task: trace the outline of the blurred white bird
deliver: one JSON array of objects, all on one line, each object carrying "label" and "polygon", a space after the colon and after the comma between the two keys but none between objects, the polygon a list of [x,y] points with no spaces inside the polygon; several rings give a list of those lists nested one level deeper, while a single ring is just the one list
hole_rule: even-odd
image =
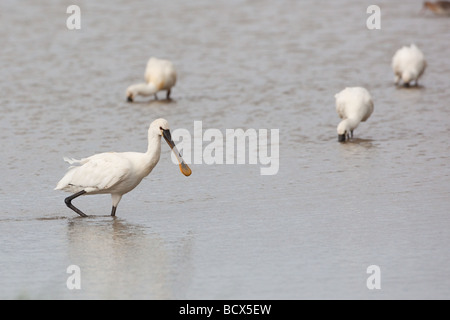
[{"label": "blurred white bird", "polygon": [[154,95],[157,100],[157,92],[162,91],[167,91],[166,99],[170,100],[171,88],[176,85],[177,74],[174,65],[169,61],[151,57],[147,63],[145,74],[146,83],[141,83],[132,85],[127,88],[126,93],[128,102],[132,102],[137,95],[147,96]]},{"label": "blurred white bird", "polygon": [[71,166],[66,174],[58,183],[55,189],[75,193],[65,199],[66,205],[81,216],[86,217],[84,213],[73,205],[71,201],[77,197],[86,194],[111,194],[112,200],[112,207],[111,216],[115,216],[117,206],[123,195],[134,189],[141,181],[144,177],[148,176],[160,159],[161,147],[161,136],[163,136],[175,154],[179,162],[180,170],[185,176],[189,176],[191,172],[190,168],[185,164],[174,144],[171,137],[168,122],[164,119],[157,119],[151,123],[148,132],[148,147],[147,152],[143,153],[133,152],[124,152],[120,153],[112,152],[96,154],[90,157],[79,160],[63,158],[64,160],[76,166]]},{"label": "blurred white bird", "polygon": [[340,118],[343,119],[339,124],[337,128],[339,142],[344,142],[353,137],[353,131],[358,126],[361,121],[366,121],[372,113],[374,109],[374,105],[370,93],[365,88],[359,87],[348,87],[335,95],[336,103],[336,110]]},{"label": "blurred white bird", "polygon": [[433,2],[425,1],[424,3],[423,10],[428,9],[437,15],[450,15],[450,1],[439,1]]},{"label": "blurred white bird", "polygon": [[395,54],[392,59],[392,66],[395,76],[395,85],[399,84],[401,79],[403,85],[408,86],[414,81],[416,86],[418,85],[418,81],[424,71],[426,67],[426,62],[423,54],[416,45],[412,44],[409,47],[405,46],[398,50]]}]

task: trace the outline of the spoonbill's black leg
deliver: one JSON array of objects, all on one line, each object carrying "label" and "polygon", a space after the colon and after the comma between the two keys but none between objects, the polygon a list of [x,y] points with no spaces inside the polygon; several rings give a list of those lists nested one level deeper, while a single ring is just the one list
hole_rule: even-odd
[{"label": "spoonbill's black leg", "polygon": [[72,205],[71,201],[79,196],[80,196],[86,193],[87,192],[83,190],[81,191],[66,198],[65,197],[65,202],[67,206],[68,207],[74,211],[82,217],[87,217],[87,215],[73,205]]},{"label": "spoonbill's black leg", "polygon": [[111,216],[115,216],[116,208],[118,207],[112,206]]}]

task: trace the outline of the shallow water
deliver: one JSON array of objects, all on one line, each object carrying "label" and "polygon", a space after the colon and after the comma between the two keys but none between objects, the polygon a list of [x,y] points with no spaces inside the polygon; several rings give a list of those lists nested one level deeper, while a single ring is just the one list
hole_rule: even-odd
[{"label": "shallow water", "polygon": [[[379,1],[382,14],[381,30],[366,29],[368,1],[324,1],[313,6],[308,1],[189,1],[153,2],[146,7],[139,1],[110,1],[106,4],[78,1],[82,13],[81,30],[69,31],[66,27],[66,3],[22,1],[3,0],[0,5],[1,77],[0,187],[0,298],[5,299],[335,299],[383,299],[450,298],[450,283],[448,276],[450,232],[449,136],[450,132],[448,40],[450,35],[450,19],[420,13],[421,1]],[[170,149],[164,144],[160,162],[148,178],[121,200],[116,219],[109,218],[110,196],[79,197],[73,203],[92,216],[82,219],[64,206],[64,193],[52,190],[67,168],[62,156],[78,158],[105,151],[145,151],[148,124],[157,117],[166,117],[173,129],[184,128],[192,133],[194,121],[202,121],[204,129],[280,129],[280,168],[275,176],[260,176],[260,165],[191,165],[194,174],[186,179],[170,160]],[[354,141],[342,145],[337,142],[334,94],[348,86],[364,86],[371,92],[376,108],[371,118],[356,129]],[[146,61],[151,55],[173,60],[180,74],[170,102],[141,98],[134,104],[125,103],[125,87],[142,80]],[[424,52],[429,65],[418,88],[395,88],[389,62],[398,48],[414,41]],[[81,290],[68,290],[66,268],[73,263],[81,268]],[[366,268],[377,264],[381,270],[381,290],[368,290]]]}]

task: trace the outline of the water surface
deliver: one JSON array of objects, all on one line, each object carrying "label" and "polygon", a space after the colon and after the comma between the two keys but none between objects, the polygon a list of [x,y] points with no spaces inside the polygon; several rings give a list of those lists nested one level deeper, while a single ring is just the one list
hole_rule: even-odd
[{"label": "water surface", "polygon": [[[80,31],[66,29],[67,2],[3,0],[0,5],[0,50],[1,165],[0,204],[0,299],[385,299],[450,298],[448,267],[450,260],[449,138],[450,130],[449,53],[450,19],[420,13],[421,1],[381,1],[381,30],[366,29],[368,1],[249,1],[192,1],[150,2],[114,0],[104,4],[78,0],[82,16]],[[167,119],[173,129],[183,128],[193,132],[194,121],[202,121],[204,129],[280,129],[280,167],[277,175],[261,177],[259,165],[190,165],[194,173],[187,179],[170,160],[170,150],[164,143],[160,163],[140,185],[121,200],[116,219],[110,218],[110,196],[80,197],[73,202],[92,217],[81,219],[64,205],[65,193],[52,190],[67,168],[62,156],[79,158],[106,151],[145,151],[148,124],[159,116]],[[356,129],[354,141],[342,145],[337,142],[334,94],[348,86],[365,86],[372,94],[376,108],[371,118]],[[180,75],[170,103],[143,98],[132,104],[125,103],[125,87],[143,80],[144,66],[150,56],[172,59]],[[389,62],[397,48],[415,42],[424,52],[429,65],[418,88],[395,88]],[[382,290],[369,291],[366,286],[367,266],[380,265]],[[81,267],[81,290],[67,290],[67,266],[74,264]]]}]

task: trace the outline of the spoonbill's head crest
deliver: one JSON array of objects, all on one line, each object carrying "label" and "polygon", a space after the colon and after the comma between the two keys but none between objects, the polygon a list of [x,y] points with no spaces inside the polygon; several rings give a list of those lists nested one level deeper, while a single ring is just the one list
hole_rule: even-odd
[{"label": "spoonbill's head crest", "polygon": [[405,84],[409,84],[412,80],[416,78],[414,74],[412,73],[414,72],[409,71],[405,71],[402,75],[402,80]]},{"label": "spoonbill's head crest", "polygon": [[179,163],[180,170],[185,176],[189,176],[192,172],[188,165],[184,161],[181,155],[177,149],[172,139],[168,122],[164,119],[160,118],[161,119],[154,120],[151,124],[149,130],[149,135],[156,133],[164,138],[174,153]]},{"label": "spoonbill's head crest", "polygon": [[135,87],[133,86],[129,86],[126,91],[126,95],[128,103],[129,102],[133,102],[134,97],[137,95],[137,91]]},{"label": "spoonbill's head crest", "polygon": [[164,132],[168,132],[170,136],[170,128],[167,120],[161,118],[153,121],[150,126],[150,130],[157,132],[159,136],[164,136]]},{"label": "spoonbill's head crest", "polygon": [[169,126],[168,121],[162,118],[153,121],[150,126],[149,131],[149,135],[152,134],[156,134],[163,137],[172,149],[175,145],[173,141],[172,140]]},{"label": "spoonbill's head crest", "polygon": [[126,93],[128,103],[129,102],[133,102],[135,97],[139,95],[146,95],[146,92],[148,89],[147,85],[144,83],[141,83],[137,84],[131,85],[127,88]]},{"label": "spoonbill's head crest", "polygon": [[345,121],[341,121],[343,122],[340,122],[337,128],[338,137],[338,141],[340,142],[344,142],[347,140],[348,140],[350,133],[350,129],[347,122]]}]

